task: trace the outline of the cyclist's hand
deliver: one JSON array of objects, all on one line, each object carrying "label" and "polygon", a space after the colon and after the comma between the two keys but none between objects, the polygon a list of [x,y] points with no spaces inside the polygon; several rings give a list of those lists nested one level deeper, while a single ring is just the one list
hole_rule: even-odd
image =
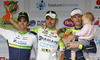
[{"label": "cyclist's hand", "polygon": [[48,26],[44,25],[42,27],[43,29],[47,29],[45,28]]},{"label": "cyclist's hand", "polygon": [[66,46],[67,46],[67,49],[74,49],[79,47],[79,43],[73,42],[68,42]]}]

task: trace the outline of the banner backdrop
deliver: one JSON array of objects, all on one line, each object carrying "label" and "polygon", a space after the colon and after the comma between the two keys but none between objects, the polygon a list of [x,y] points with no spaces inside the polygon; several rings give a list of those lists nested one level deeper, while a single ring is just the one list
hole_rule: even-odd
[{"label": "banner backdrop", "polygon": [[[4,19],[2,18],[0,18],[0,28],[9,29],[16,29],[10,22],[2,20]],[[17,21],[17,18],[14,18],[15,21]]]},{"label": "banner backdrop", "polygon": [[[88,12],[92,12],[94,14],[95,18],[93,22],[93,24],[97,29],[97,40],[95,40],[95,41],[97,48],[97,53],[93,54],[95,53],[90,53],[90,59],[93,60],[100,60],[100,0],[15,0],[13,1],[18,1],[19,8],[17,12],[13,14],[13,17],[17,17],[18,13],[21,11],[25,11],[29,13],[30,19],[30,26],[27,27],[31,29],[31,30],[35,27],[40,26],[45,24],[45,15],[47,10],[53,10],[57,12],[59,21],[57,24],[56,28],[58,29],[62,27],[69,27],[73,28],[74,26],[74,25],[71,20],[70,17],[71,19],[70,13],[72,9],[76,8],[80,8],[83,12],[83,13]],[[6,60],[9,59],[9,54],[7,48],[8,50],[7,42],[4,38],[3,39],[1,35],[0,38],[0,60],[1,58]],[[2,16],[6,14],[5,11],[5,7],[3,5],[3,1],[7,1],[5,0],[0,0],[0,18],[1,16],[0,21],[0,28],[4,28],[6,24],[11,25],[10,23],[6,22],[5,23],[2,19]],[[12,30],[16,29],[11,26],[7,26],[6,30],[7,29],[9,28],[10,30],[14,29]],[[34,53],[32,53],[30,60],[33,60],[33,57]],[[16,21],[16,18],[15,19]]]}]

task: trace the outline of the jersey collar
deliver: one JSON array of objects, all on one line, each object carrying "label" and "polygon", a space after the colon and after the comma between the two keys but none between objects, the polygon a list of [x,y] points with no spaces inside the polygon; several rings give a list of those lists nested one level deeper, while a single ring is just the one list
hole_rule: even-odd
[{"label": "jersey collar", "polygon": [[23,36],[24,35],[28,33],[28,31],[22,32],[18,31],[19,34]]},{"label": "jersey collar", "polygon": [[83,26],[79,28],[75,28],[77,27],[73,28],[76,30],[80,30],[84,27]]},{"label": "jersey collar", "polygon": [[56,30],[56,28],[53,28],[51,29],[47,27],[47,30],[52,31]]}]

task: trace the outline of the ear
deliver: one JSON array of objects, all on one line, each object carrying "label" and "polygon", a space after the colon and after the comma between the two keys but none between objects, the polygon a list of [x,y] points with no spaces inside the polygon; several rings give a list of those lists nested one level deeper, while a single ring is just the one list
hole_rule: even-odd
[{"label": "ear", "polygon": [[56,24],[58,21],[58,19],[56,19]]},{"label": "ear", "polygon": [[73,20],[73,18],[71,17],[72,22]]},{"label": "ear", "polygon": [[30,22],[29,21],[27,25],[29,26]]}]

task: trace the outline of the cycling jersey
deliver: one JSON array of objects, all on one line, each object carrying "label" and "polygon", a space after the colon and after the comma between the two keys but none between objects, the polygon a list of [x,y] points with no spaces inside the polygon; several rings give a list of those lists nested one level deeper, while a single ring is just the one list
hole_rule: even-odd
[{"label": "cycling jersey", "polygon": [[59,44],[60,51],[64,51],[65,47],[63,41],[59,40],[60,39],[57,35],[57,30],[55,28],[53,29],[46,28],[45,30],[43,29],[41,28],[43,27],[37,27],[32,30],[37,33],[38,39],[38,48],[37,59],[35,60],[57,60],[57,54],[58,46]]},{"label": "cycling jersey", "polygon": [[31,33],[27,32],[18,32],[20,31],[16,32],[8,30],[7,30],[0,28],[0,34],[5,38],[8,40],[9,48],[9,60],[29,60],[30,56],[30,54],[32,47],[33,47],[36,52],[37,42],[37,37]]}]

